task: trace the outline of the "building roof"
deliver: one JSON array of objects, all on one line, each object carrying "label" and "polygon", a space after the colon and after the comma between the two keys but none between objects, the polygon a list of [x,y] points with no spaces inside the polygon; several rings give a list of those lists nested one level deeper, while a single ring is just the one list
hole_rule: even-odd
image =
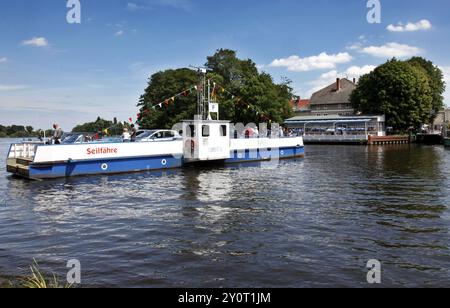
[{"label": "building roof", "polygon": [[291,102],[291,106],[297,110],[308,109],[310,104],[310,100],[308,99],[299,99],[297,100],[292,100]]},{"label": "building roof", "polygon": [[356,89],[356,84],[348,79],[344,78],[345,79],[340,79],[340,88],[341,89],[337,90],[337,82],[330,85],[323,89],[316,92],[312,95],[310,104],[312,105],[321,104],[319,105],[328,104],[346,104],[350,102],[350,96],[354,89]]},{"label": "building roof", "polygon": [[297,104],[297,106],[299,109],[303,109],[308,108],[310,104],[310,100],[308,99],[300,99]]},{"label": "building roof", "polygon": [[313,122],[322,122],[326,121],[331,122],[338,122],[347,121],[351,122],[356,121],[362,121],[378,119],[383,120],[385,116],[375,115],[353,116],[343,116],[333,115],[329,115],[327,116],[299,116],[288,119],[285,123],[289,123],[308,122],[312,123]]}]

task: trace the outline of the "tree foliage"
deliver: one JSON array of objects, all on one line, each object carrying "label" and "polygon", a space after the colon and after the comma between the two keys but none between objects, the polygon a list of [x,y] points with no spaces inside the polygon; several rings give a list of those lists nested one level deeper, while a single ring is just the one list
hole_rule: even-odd
[{"label": "tree foliage", "polygon": [[191,93],[186,97],[178,97],[176,103],[153,110],[151,107],[183,91],[188,89],[197,84],[198,80],[197,73],[189,69],[184,68],[182,69],[168,70],[154,74],[149,80],[148,86],[145,90],[145,93],[141,96],[140,103],[137,105],[141,107],[140,113],[141,117],[138,120],[139,125],[144,128],[170,128],[175,124],[183,120],[192,118],[196,111],[196,93]]},{"label": "tree foliage", "polygon": [[82,124],[77,126],[72,129],[72,132],[81,133],[95,133],[102,132],[106,129],[108,129],[110,135],[120,135],[122,132],[124,127],[130,125],[126,125],[123,123],[117,123],[117,120],[109,121],[98,117],[96,121],[94,122],[90,122]]},{"label": "tree foliage", "polygon": [[38,135],[38,133],[34,131],[34,128],[30,126],[15,125],[7,126],[0,125],[0,137],[22,138],[27,137],[33,137]]},{"label": "tree foliage", "polygon": [[433,118],[433,108],[438,107],[438,103],[433,104],[433,91],[430,85],[430,78],[425,69],[409,62],[400,61],[393,59],[376,68],[373,72],[361,77],[358,86],[352,94],[351,99],[352,104],[355,109],[366,114],[386,114],[386,124],[397,130],[405,131],[412,127],[417,128],[422,124],[431,122]]},{"label": "tree foliage", "polygon": [[428,77],[428,82],[431,90],[431,94],[433,98],[433,103],[432,101],[434,116],[444,107],[444,100],[443,93],[445,92],[446,86],[444,80],[444,76],[442,70],[438,67],[433,64],[433,62],[427,60],[421,57],[412,57],[408,62],[408,63],[424,70]]},{"label": "tree foliage", "polygon": [[[275,122],[282,123],[292,112],[288,101],[292,98],[292,90],[288,81],[277,85],[269,74],[259,72],[255,63],[249,59],[243,60],[238,58],[235,51],[220,48],[214,55],[207,58],[206,66],[209,70],[207,77],[225,88],[228,92],[217,91],[217,100],[220,106],[220,117],[236,123],[240,122],[245,123],[265,121],[269,119]],[[153,109],[153,106],[189,88],[198,83],[198,77],[196,72],[185,68],[168,70],[154,74],[149,80],[148,85],[139,102],[140,111],[139,126],[146,128],[169,128],[180,121],[193,118],[196,113],[197,98],[195,93],[177,98],[174,104]],[[260,118],[263,114],[267,118]],[[254,108],[248,108],[249,104]]]}]

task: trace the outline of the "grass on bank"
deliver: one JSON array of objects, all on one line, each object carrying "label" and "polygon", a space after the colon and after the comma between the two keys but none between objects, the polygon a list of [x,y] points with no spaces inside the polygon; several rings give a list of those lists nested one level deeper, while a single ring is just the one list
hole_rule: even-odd
[{"label": "grass on bank", "polygon": [[64,285],[59,282],[58,278],[55,274],[47,275],[40,269],[38,264],[35,259],[33,263],[29,268],[30,272],[26,277],[24,277],[9,279],[6,278],[0,279],[0,288],[15,288],[38,289],[54,289],[71,288],[71,285],[68,284]]}]

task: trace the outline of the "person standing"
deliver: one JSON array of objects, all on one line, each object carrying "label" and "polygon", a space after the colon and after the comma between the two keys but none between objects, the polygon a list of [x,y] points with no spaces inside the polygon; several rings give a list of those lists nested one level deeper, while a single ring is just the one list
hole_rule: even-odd
[{"label": "person standing", "polygon": [[130,142],[131,138],[130,134],[127,128],[124,128],[123,131],[122,138],[123,142]]},{"label": "person standing", "polygon": [[61,144],[63,134],[63,130],[60,128],[58,124],[53,124],[54,134],[53,133],[53,138],[54,144],[58,145]]},{"label": "person standing", "polygon": [[134,124],[132,124],[131,127],[131,142],[136,142],[137,138],[137,133],[138,131]]}]

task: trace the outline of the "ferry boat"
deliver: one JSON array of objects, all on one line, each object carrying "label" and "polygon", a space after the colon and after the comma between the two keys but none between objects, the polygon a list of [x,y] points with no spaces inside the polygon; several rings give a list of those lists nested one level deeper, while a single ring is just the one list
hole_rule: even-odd
[{"label": "ferry boat", "polygon": [[[48,145],[25,142],[11,145],[9,151],[7,159],[7,171],[17,176],[33,180],[39,180],[99,174],[111,174],[180,168],[186,165],[202,162],[216,162],[231,164],[279,159],[286,159],[304,156],[304,146],[302,136],[281,138],[277,135],[251,138],[247,136],[235,137],[229,121],[222,121],[218,119],[217,105],[210,107],[212,103],[208,86],[208,96],[201,92],[198,96],[198,114],[194,120],[184,121],[181,125],[181,135],[173,133],[173,138],[165,138],[161,140],[156,140],[152,138],[143,139],[136,142],[94,142],[54,145]],[[217,115],[217,120],[212,120],[211,108]],[[206,90],[206,72],[203,72],[203,81]],[[208,103],[208,109],[207,117],[203,111]]]}]

